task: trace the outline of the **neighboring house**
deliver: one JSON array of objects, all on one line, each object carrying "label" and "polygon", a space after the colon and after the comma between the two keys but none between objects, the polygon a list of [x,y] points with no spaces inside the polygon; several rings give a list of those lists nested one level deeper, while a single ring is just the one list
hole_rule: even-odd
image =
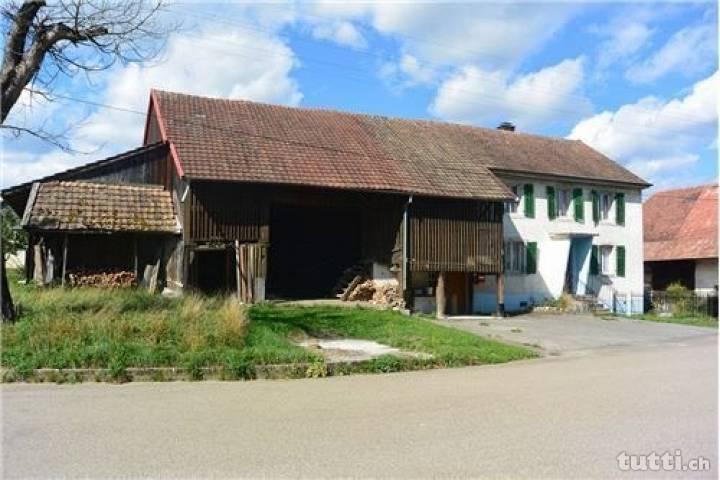
[{"label": "neighboring house", "polygon": [[678,282],[699,293],[716,293],[718,286],[718,186],[716,184],[656,192],[643,204],[645,267],[645,284],[653,290],[664,290],[672,283]]},{"label": "neighboring house", "polygon": [[144,146],[104,160],[4,190],[3,197],[23,218],[23,227],[30,233],[29,278],[62,279],[73,269],[130,268],[149,285],[217,291],[237,290],[241,299],[326,297],[341,292],[359,275],[397,285],[409,307],[427,312],[443,301],[448,314],[487,313],[504,308],[517,311],[563,293],[611,295],[642,290],[642,215],[639,192],[649,184],[581,142],[495,129],[280,106],[152,91],[146,124]]}]

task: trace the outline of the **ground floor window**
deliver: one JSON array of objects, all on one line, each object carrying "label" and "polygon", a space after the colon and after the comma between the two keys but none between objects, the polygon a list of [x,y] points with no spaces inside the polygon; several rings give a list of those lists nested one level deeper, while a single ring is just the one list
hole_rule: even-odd
[{"label": "ground floor window", "polygon": [[525,273],[526,269],[526,249],[525,244],[521,241],[509,241],[505,243],[505,254],[504,259],[505,267],[505,271],[509,273]]},{"label": "ground floor window", "polygon": [[599,252],[600,272],[604,275],[609,275],[612,273],[611,266],[611,258],[613,250],[613,247],[609,245],[601,245],[599,248]]}]

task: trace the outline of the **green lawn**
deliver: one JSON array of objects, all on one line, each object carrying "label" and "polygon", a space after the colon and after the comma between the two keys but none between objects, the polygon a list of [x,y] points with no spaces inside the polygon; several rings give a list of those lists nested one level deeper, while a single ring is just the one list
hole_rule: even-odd
[{"label": "green lawn", "polygon": [[291,343],[289,337],[305,334],[321,337],[349,337],[374,340],[404,349],[433,354],[433,360],[383,358],[366,364],[359,371],[380,371],[504,362],[534,356],[529,350],[499,343],[435,324],[427,320],[394,312],[355,308],[327,307],[287,307],[267,304],[244,309],[230,298],[189,295],[174,299],[153,295],[137,290],[123,290],[39,288],[17,284],[18,274],[12,271],[10,278],[12,293],[21,313],[16,323],[1,326],[2,367],[11,368],[21,379],[37,368],[108,368],[114,376],[121,377],[127,367],[185,366],[194,372],[205,366],[223,366],[238,377],[252,377],[255,365],[311,363],[316,364],[322,360],[319,356]]},{"label": "green lawn", "polygon": [[715,328],[718,328],[718,320],[709,316],[685,315],[661,316],[654,314],[645,314],[634,317],[644,320],[667,323],[672,323],[696,326]]}]

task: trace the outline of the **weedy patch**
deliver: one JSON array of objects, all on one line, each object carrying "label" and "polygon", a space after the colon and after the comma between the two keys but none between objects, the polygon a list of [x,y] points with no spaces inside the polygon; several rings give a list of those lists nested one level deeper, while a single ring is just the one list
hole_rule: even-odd
[{"label": "weedy patch", "polygon": [[[246,308],[231,297],[212,297],[189,294],[173,299],[131,289],[106,290],[85,287],[69,288],[44,288],[18,284],[18,273],[8,272],[14,297],[23,308],[17,323],[0,326],[3,381],[50,380],[54,373],[38,376],[38,369],[84,370],[83,379],[122,382],[138,378],[159,381],[179,378],[173,369],[182,368],[182,377],[198,380],[210,377],[232,379],[316,377],[345,372],[387,372],[424,368],[498,363],[537,356],[525,348],[505,344],[438,324],[434,321],[390,311],[358,308],[282,306],[268,303]],[[321,338],[358,339],[377,342],[403,351],[417,354],[419,358],[405,358],[389,355],[348,367],[329,367],[318,353],[299,347],[289,340],[290,335]],[[81,377],[68,377],[54,380],[75,382]]]}]

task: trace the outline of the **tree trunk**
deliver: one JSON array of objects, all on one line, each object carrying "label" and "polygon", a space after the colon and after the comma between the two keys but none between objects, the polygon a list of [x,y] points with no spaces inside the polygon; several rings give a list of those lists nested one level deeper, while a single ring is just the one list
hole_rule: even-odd
[{"label": "tree trunk", "polygon": [[1,312],[2,320],[3,321],[11,322],[15,320],[15,315],[16,313],[10,292],[6,272],[5,259],[2,247],[0,245],[0,294],[2,306]]}]

